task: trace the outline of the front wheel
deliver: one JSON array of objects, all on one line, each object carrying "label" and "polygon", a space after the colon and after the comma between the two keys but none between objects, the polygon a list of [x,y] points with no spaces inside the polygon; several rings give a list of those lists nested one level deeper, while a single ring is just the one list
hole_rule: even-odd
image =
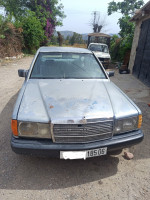
[{"label": "front wheel", "polygon": [[122,74],[130,74],[130,69],[125,70],[119,69],[119,73]]}]

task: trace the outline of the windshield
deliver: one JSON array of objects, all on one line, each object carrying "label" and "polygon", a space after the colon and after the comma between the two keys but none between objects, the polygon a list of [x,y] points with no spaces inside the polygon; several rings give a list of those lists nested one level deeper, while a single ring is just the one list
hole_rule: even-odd
[{"label": "windshield", "polygon": [[96,59],[93,54],[89,54],[67,53],[63,52],[59,53],[51,53],[43,52],[38,54],[38,56],[33,67],[33,69],[30,78],[43,79],[94,79],[105,79],[106,77],[100,65]]},{"label": "windshield", "polygon": [[109,53],[108,47],[105,45],[103,45],[91,44],[89,47],[90,50],[93,51],[97,51],[107,53]]}]

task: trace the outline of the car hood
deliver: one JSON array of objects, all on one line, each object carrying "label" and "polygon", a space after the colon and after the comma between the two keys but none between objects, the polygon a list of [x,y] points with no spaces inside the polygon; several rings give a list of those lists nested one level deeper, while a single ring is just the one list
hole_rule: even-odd
[{"label": "car hood", "polygon": [[111,54],[102,52],[94,51],[94,53],[97,57],[104,58],[110,58],[110,55]]},{"label": "car hood", "polygon": [[135,114],[135,115],[139,114],[134,104],[127,99],[119,90],[115,85],[108,80],[93,80],[63,79],[59,80],[54,79],[48,80],[37,80],[31,79],[27,82],[26,86],[18,114],[18,120],[22,121],[45,122],[45,123],[50,122],[55,124],[80,123],[85,123],[89,120],[99,119],[103,120],[115,118],[119,118]]}]

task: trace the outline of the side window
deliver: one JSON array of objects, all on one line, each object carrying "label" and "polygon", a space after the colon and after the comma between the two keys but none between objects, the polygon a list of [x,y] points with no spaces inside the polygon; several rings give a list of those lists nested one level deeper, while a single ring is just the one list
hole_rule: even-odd
[{"label": "side window", "polygon": [[92,51],[96,50],[95,49],[93,45],[90,45],[89,49]]}]

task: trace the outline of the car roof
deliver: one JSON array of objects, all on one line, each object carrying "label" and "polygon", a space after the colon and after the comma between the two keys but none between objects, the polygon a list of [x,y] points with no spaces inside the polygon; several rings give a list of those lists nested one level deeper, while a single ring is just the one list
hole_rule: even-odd
[{"label": "car roof", "polygon": [[75,53],[88,53],[92,54],[92,52],[90,50],[82,48],[67,47],[40,47],[38,51],[41,52],[66,52],[70,53],[68,52]]},{"label": "car roof", "polygon": [[97,45],[103,45],[107,46],[107,44],[101,43],[90,43],[89,46],[94,44]]}]

